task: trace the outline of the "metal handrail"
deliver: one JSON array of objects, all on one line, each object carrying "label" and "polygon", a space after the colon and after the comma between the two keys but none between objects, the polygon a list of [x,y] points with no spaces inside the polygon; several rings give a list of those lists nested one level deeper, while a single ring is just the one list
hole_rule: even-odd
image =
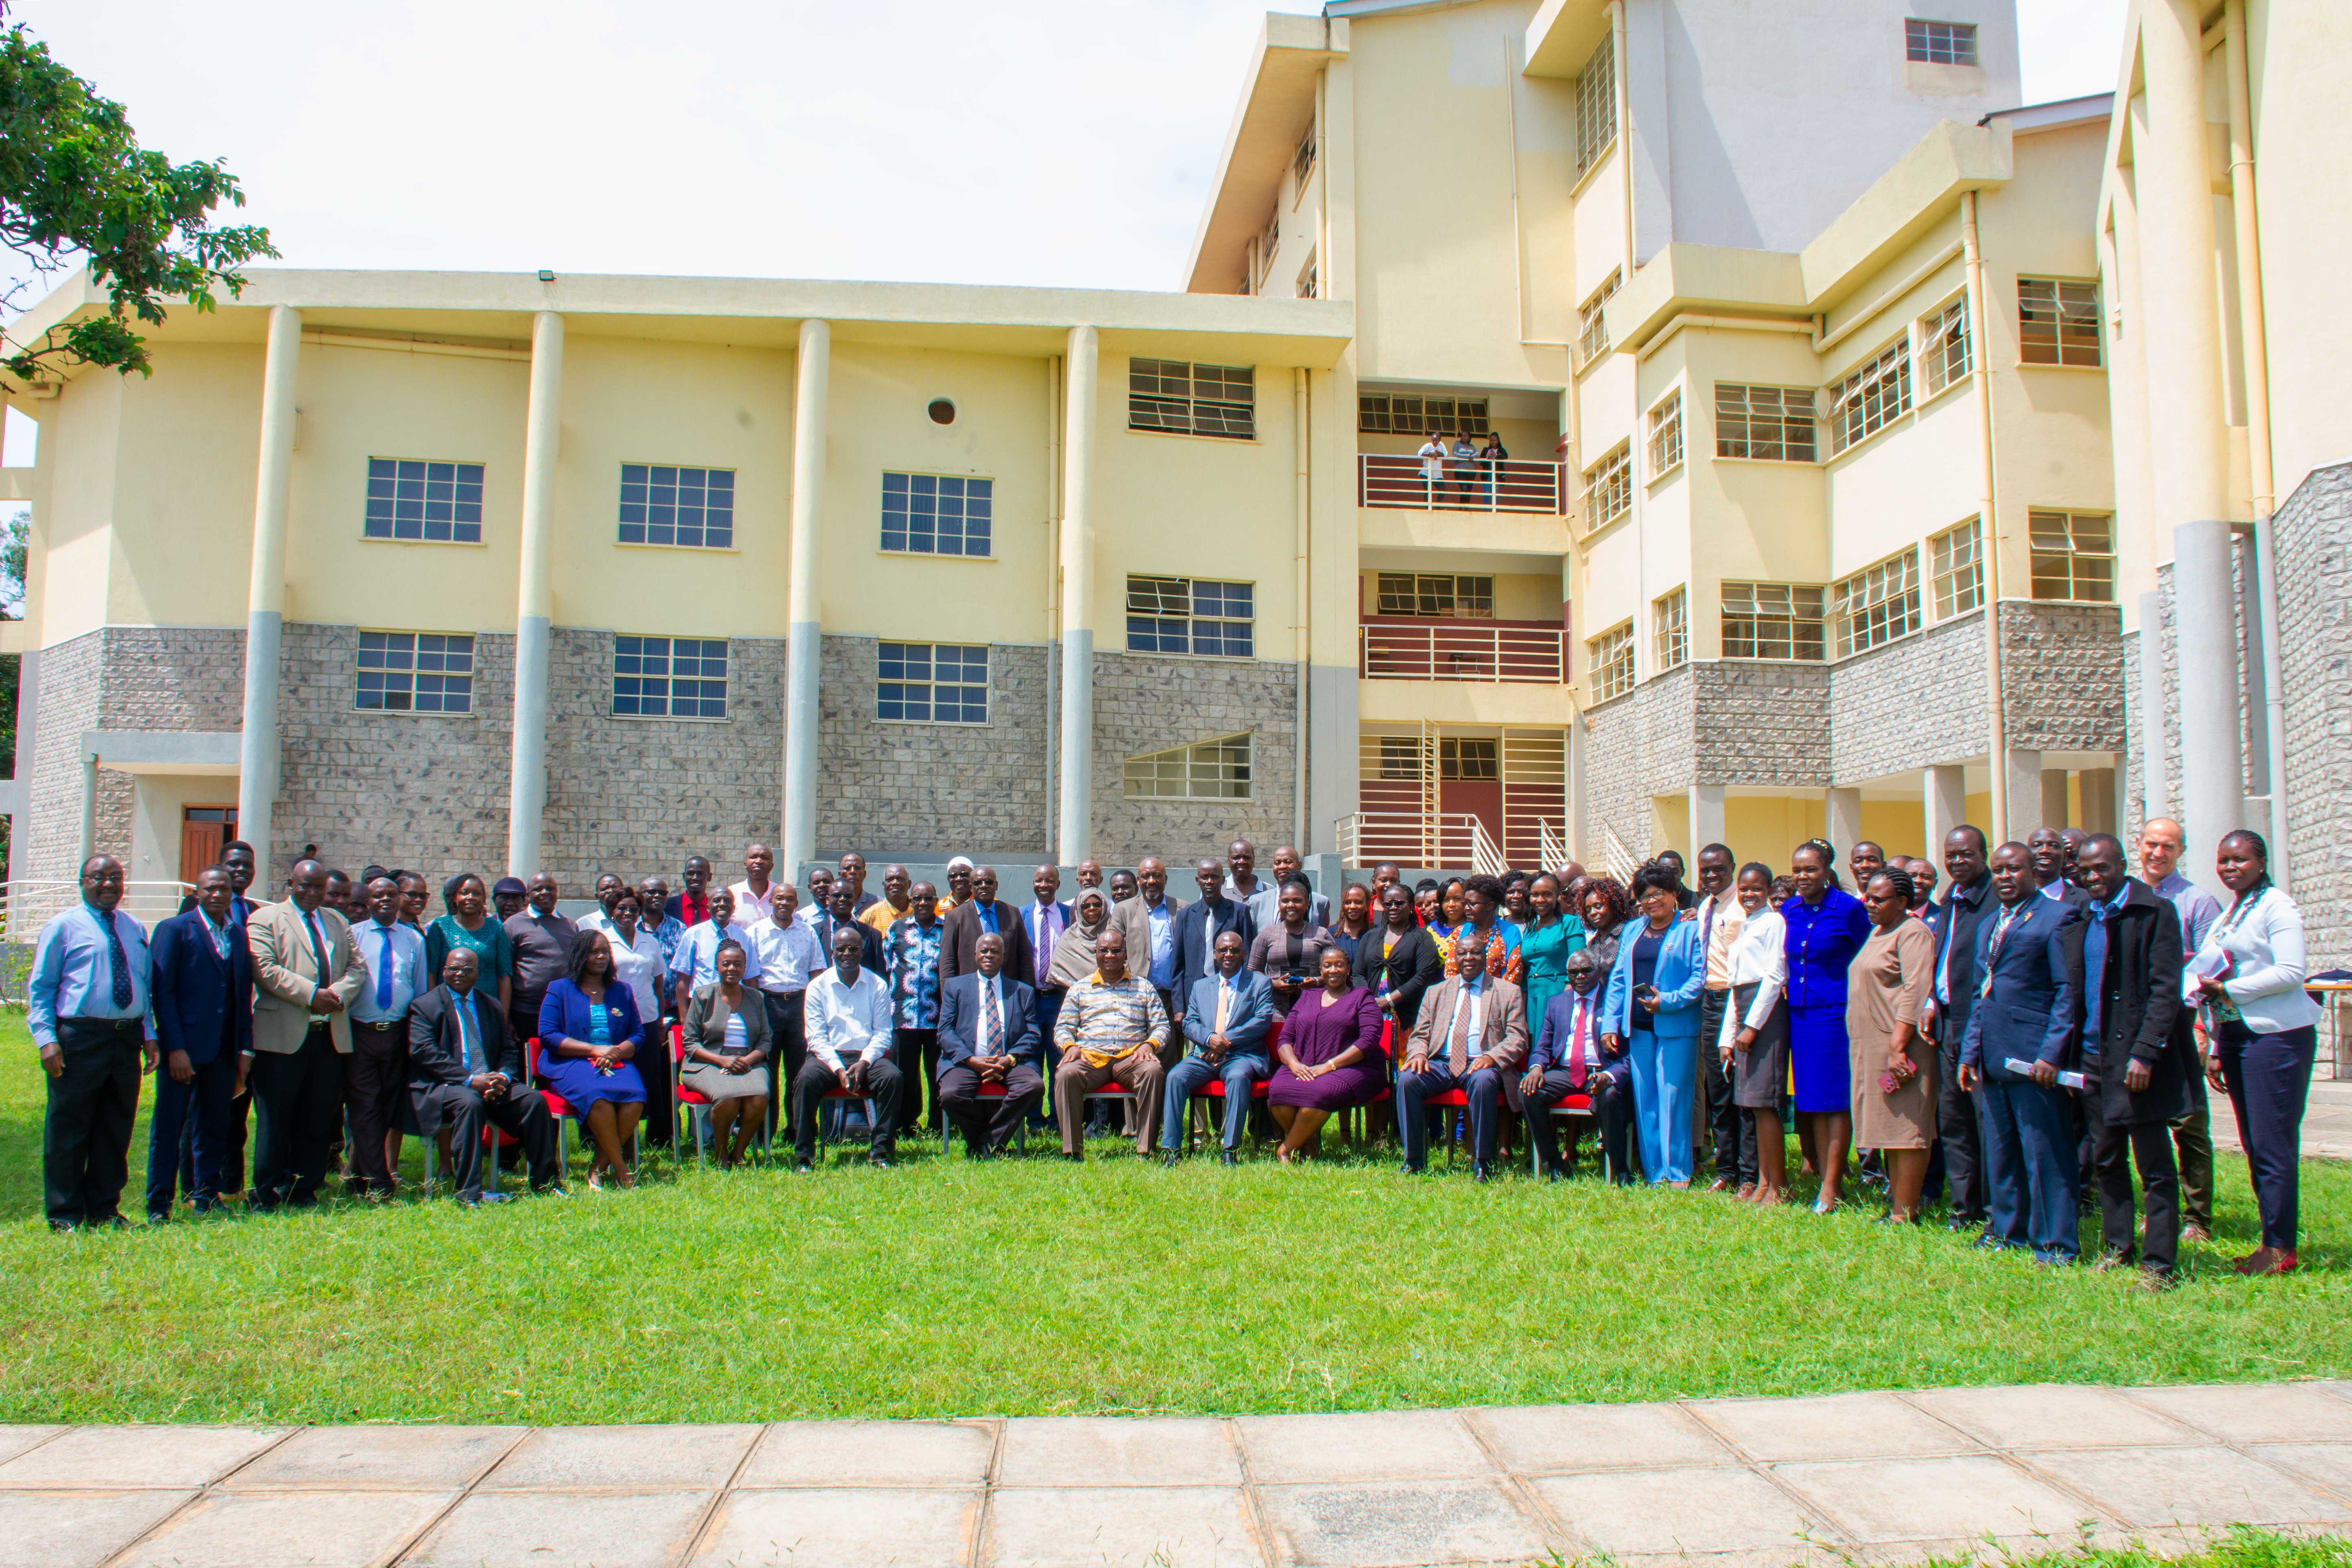
[{"label": "metal handrail", "polygon": [[1629,884],[1640,862],[1612,828],[1604,822],[1601,828],[1603,845],[1603,868],[1622,884]]},{"label": "metal handrail", "polygon": [[[21,879],[0,883],[0,940],[22,943],[35,940],[42,925],[73,905],[81,896],[78,880]],[[126,882],[120,909],[149,925],[177,913],[183,899],[194,890],[191,884],[175,881]]]},{"label": "metal handrail", "polygon": [[1362,507],[1494,513],[1564,514],[1567,491],[1564,465],[1507,459],[1497,462],[1445,458],[1439,477],[1424,475],[1422,458],[1408,455],[1360,454],[1359,502]]},{"label": "metal handrail", "polygon": [[1360,867],[1383,860],[1433,869],[1464,866],[1483,874],[1499,874],[1507,864],[1477,817],[1471,813],[1372,812],[1359,811],[1336,819],[1336,842],[1344,864]]},{"label": "metal handrail", "polygon": [[1439,623],[1367,623],[1360,625],[1360,674],[1368,679],[1560,685],[1566,673],[1566,635],[1558,630],[1465,621]]},{"label": "metal handrail", "polygon": [[1557,835],[1548,819],[1538,818],[1537,823],[1538,837],[1538,849],[1543,867],[1547,870],[1557,871],[1569,863],[1571,858],[1564,843]]}]

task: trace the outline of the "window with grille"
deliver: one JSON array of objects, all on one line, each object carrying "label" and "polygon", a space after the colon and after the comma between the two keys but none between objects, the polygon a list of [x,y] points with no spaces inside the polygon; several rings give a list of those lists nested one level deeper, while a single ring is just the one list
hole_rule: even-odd
[{"label": "window with grille", "polygon": [[1489,400],[1381,393],[1360,395],[1360,432],[1423,435],[1432,432],[1480,435],[1489,433]]},{"label": "window with grille", "polygon": [[1592,702],[1604,702],[1631,691],[1634,683],[1633,629],[1630,622],[1588,641],[1587,647]]},{"label": "window with grille", "polygon": [[877,716],[886,721],[985,724],[988,717],[988,654],[987,647],[882,642],[878,646]]},{"label": "window with grille", "polygon": [[1296,149],[1293,163],[1295,187],[1302,189],[1312,173],[1318,152],[1318,140],[1314,130],[1311,125]]},{"label": "window with grille", "polygon": [[1597,161],[1616,138],[1616,99],[1613,39],[1605,38],[1589,58],[1578,80],[1578,171],[1580,175]]},{"label": "window with grille", "polygon": [[1242,439],[1254,438],[1254,371],[1249,367],[1223,366],[1137,358],[1130,361],[1129,429]]},{"label": "window with grille", "polygon": [[1601,287],[1580,307],[1580,334],[1576,349],[1577,363],[1580,369],[1608,350],[1609,343],[1604,308],[1607,301],[1622,286],[1622,269],[1613,269]]},{"label": "window with grille", "polygon": [[2107,514],[2058,512],[2035,509],[2029,511],[2029,537],[2032,598],[2037,600],[2112,602],[2115,597],[2116,556],[2113,517]]},{"label": "window with grille", "polygon": [[1654,673],[1662,673],[1685,664],[1688,658],[1687,600],[1685,589],[1677,589],[1653,602]]},{"label": "window with grille", "polygon": [[617,635],[614,639],[611,713],[616,716],[720,719],[727,717],[728,640]]},{"label": "window with grille", "polygon": [[1270,274],[1280,242],[1280,213],[1278,204],[1270,215],[1267,225],[1260,240],[1259,257],[1261,283]]},{"label": "window with grille", "polygon": [[1716,442],[1717,457],[1811,463],[1816,457],[1814,392],[1813,389],[1716,383]]},{"label": "window with grille", "polygon": [[1927,394],[1931,398],[1969,375],[1971,369],[1971,348],[1967,318],[1965,294],[1921,319],[1921,362]]},{"label": "window with grille", "polygon": [[363,526],[363,538],[428,542],[480,543],[484,465],[452,461],[370,457]]},{"label": "window with grille", "polygon": [[1316,258],[1310,256],[1307,265],[1300,274],[1297,281],[1295,293],[1297,298],[1304,299],[1318,298],[1318,271]]},{"label": "window with grille", "polygon": [[1443,618],[1492,618],[1494,580],[1491,576],[1381,572],[1377,576],[1377,614]]},{"label": "window with grille", "polygon": [[359,633],[354,707],[358,710],[435,714],[466,714],[471,711],[474,636],[365,631]]},{"label": "window with grille", "polygon": [[2098,367],[2103,363],[2100,334],[2098,286],[2095,283],[2019,278],[2021,360],[2029,364]]},{"label": "window with grille", "polygon": [[1919,630],[1921,612],[1916,549],[1910,549],[1832,585],[1830,595],[1835,634],[1835,655],[1840,658],[1872,649]]},{"label": "window with grille", "polygon": [[1931,581],[1936,614],[1939,621],[1977,610],[1985,602],[1985,582],[1979,519],[1973,518],[1929,538]]},{"label": "window with grille", "polygon": [[1127,649],[1138,653],[1166,653],[1245,658],[1254,656],[1254,584],[1167,577],[1130,576],[1128,580]]},{"label": "window with grille", "polygon": [[1492,738],[1461,737],[1442,737],[1439,742],[1439,776],[1441,782],[1479,782],[1500,781],[1499,740]]},{"label": "window with grille", "polygon": [[1807,661],[1822,661],[1825,653],[1825,591],[1820,586],[1727,581],[1720,584],[1722,654],[1725,658]]},{"label": "window with grille", "polygon": [[731,548],[735,473],[731,470],[667,465],[623,464],[619,513],[619,538],[621,543],[718,549]]},{"label": "window with grille", "polygon": [[1384,780],[1418,780],[1422,776],[1422,750],[1420,742],[1412,737],[1384,736],[1380,737],[1378,777]]},{"label": "window with grille", "polygon": [[1585,473],[1587,524],[1589,529],[1595,529],[1630,509],[1632,502],[1632,474],[1629,444],[1621,444]]},{"label": "window with grille", "polygon": [[1909,62],[1974,67],[1979,63],[1976,25],[1909,18],[1906,20],[1906,58]]},{"label": "window with grille", "polygon": [[1678,389],[1650,412],[1648,418],[1650,476],[1655,478],[1680,465],[1684,459],[1684,444],[1681,393]]},{"label": "window with grille", "polygon": [[1832,454],[1841,453],[1906,413],[1911,405],[1911,374],[1907,338],[1898,338],[1829,390],[1829,421]]},{"label": "window with grille", "polygon": [[1252,795],[1253,736],[1245,733],[1130,758],[1125,761],[1123,795],[1129,799],[1196,799],[1246,800]]},{"label": "window with grille", "polygon": [[884,551],[981,557],[991,554],[992,517],[992,479],[885,472],[882,477],[881,547]]}]

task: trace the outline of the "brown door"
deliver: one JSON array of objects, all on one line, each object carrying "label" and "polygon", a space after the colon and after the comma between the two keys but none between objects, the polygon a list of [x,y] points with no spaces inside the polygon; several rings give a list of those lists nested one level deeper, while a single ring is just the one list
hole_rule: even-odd
[{"label": "brown door", "polygon": [[219,862],[225,844],[235,833],[236,809],[233,806],[192,806],[184,809],[180,854],[179,881],[192,884],[198,872]]}]

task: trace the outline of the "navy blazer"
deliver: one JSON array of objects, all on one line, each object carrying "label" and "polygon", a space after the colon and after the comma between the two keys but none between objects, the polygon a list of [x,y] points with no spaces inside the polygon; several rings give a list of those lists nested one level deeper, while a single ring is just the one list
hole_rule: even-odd
[{"label": "navy blazer", "polygon": [[152,1002],[160,1050],[184,1051],[194,1066],[215,1061],[226,1039],[232,1039],[237,1053],[252,1051],[252,960],[240,922],[227,925],[229,956],[224,961],[213,945],[201,911],[193,911],[159,922],[151,939]]},{"label": "navy blazer", "polygon": [[1175,934],[1174,989],[1179,996],[1189,995],[1193,983],[1215,973],[1213,950],[1216,938],[1228,930],[1241,935],[1245,956],[1257,930],[1245,903],[1224,896],[1213,906],[1205,898],[1185,906],[1177,914]]},{"label": "navy blazer", "polygon": [[[1572,988],[1550,998],[1530,1046],[1526,1068],[1533,1071],[1568,1071],[1574,1030],[1575,1007],[1580,999]],[[1592,1011],[1588,1024],[1589,1039],[1603,1058],[1601,1065],[1588,1069],[1594,1073],[1607,1072],[1622,1079],[1630,1074],[1631,1061],[1622,1047],[1612,1053],[1605,1044],[1602,1019],[1605,998],[1603,985],[1597,985],[1589,997]]]},{"label": "navy blazer", "polygon": [[[590,1002],[586,995],[567,977],[559,977],[550,985],[541,1003],[538,1034],[543,1048],[551,1051],[558,1042],[569,1039],[585,1044],[591,1032]],[[643,1045],[644,1023],[638,1017],[633,993],[627,986],[608,979],[604,1003],[611,1011],[612,1044]]]},{"label": "navy blazer", "polygon": [[[981,976],[976,971],[943,981],[937,1026],[940,1067],[942,1071],[975,1055],[982,1026]],[[1034,988],[1020,980],[1009,969],[1000,974],[1004,1009],[1004,1054],[1034,1065],[1039,1053]]]},{"label": "navy blazer", "polygon": [[[1224,1033],[1234,1052],[1262,1056],[1268,1051],[1268,1036],[1277,1022],[1271,983],[1264,974],[1245,968],[1239,973],[1238,1015],[1229,1014]],[[1181,1029],[1190,1047],[1188,1054],[1203,1055],[1214,1030],[1218,988],[1223,977],[1213,973],[1191,983]]]},{"label": "navy blazer", "polygon": [[1957,1051],[1964,1038],[1982,977],[1977,964],[1980,932],[2001,907],[1989,873],[1971,888],[1954,883],[1935,907],[1941,914],[1937,930],[1942,984],[1950,996],[1948,1004],[1937,1002],[1937,1036],[1941,1044]]},{"label": "navy blazer", "polygon": [[1995,1082],[2022,1082],[2001,1064],[2008,1059],[2063,1064],[2073,1028],[2074,1001],[2061,936],[2080,916],[2077,910],[2032,894],[2021,905],[2025,912],[2009,925],[1997,955],[1992,941],[2000,923],[1999,910],[1983,921],[1978,935],[1977,969],[1987,988],[1974,999],[1959,1059]]}]

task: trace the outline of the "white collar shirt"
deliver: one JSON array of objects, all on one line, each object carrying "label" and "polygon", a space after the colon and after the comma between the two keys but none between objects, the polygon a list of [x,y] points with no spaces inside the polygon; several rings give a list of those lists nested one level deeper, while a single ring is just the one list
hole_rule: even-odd
[{"label": "white collar shirt", "polygon": [[895,1037],[895,1012],[887,986],[871,971],[860,967],[855,984],[844,986],[835,968],[829,967],[807,985],[805,1009],[807,1047],[811,1052],[822,1052],[845,1066],[854,1060],[877,1061],[886,1055]]}]

